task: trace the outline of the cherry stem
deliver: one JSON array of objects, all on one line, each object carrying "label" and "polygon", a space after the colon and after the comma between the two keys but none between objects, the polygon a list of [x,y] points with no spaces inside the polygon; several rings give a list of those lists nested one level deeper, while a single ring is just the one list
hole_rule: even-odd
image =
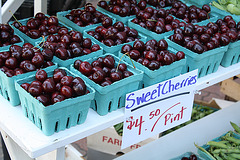
[{"label": "cherry stem", "polygon": [[[41,42],[36,45],[37,46],[32,47],[32,49],[38,47],[39,45],[40,47],[35,51],[41,50],[40,49],[44,46],[45,42],[45,38],[43,34],[42,37],[43,38]],[[40,45],[41,45],[42,46],[40,46]]]},{"label": "cherry stem", "polygon": [[12,14],[13,18],[17,21],[15,22],[18,22],[21,27],[22,25],[17,19],[11,11],[11,10],[8,11]]},{"label": "cherry stem", "polygon": [[212,22],[210,20],[210,15],[209,17],[210,12],[208,12],[207,15],[209,21],[212,25]]},{"label": "cherry stem", "polygon": [[157,20],[149,19],[146,20],[150,21],[157,22]]},{"label": "cherry stem", "polygon": [[123,55],[120,59],[117,66],[116,71],[117,73],[118,69],[118,68],[122,59],[125,55],[128,55],[131,61],[134,68],[136,68],[129,54],[129,52],[127,52],[124,54]]}]

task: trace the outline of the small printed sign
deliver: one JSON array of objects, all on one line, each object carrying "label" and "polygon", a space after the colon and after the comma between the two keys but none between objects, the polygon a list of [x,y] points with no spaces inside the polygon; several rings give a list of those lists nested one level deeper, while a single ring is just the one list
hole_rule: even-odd
[{"label": "small printed sign", "polygon": [[123,133],[122,144],[121,149],[123,149],[146,139],[162,132],[190,120],[191,116],[194,97],[195,88],[197,81],[198,70],[195,70],[179,76],[165,81],[134,92],[130,93],[126,95],[125,112],[125,117],[123,129]]}]

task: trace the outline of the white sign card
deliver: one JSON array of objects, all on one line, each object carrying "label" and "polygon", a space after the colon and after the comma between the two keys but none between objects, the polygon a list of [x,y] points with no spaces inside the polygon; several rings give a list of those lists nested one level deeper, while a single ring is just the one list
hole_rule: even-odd
[{"label": "white sign card", "polygon": [[122,144],[121,149],[128,147],[133,144],[137,143],[171,128],[190,120],[192,111],[194,97],[195,87],[196,87],[198,71],[195,70],[179,76],[165,81],[133,92],[126,95],[125,110],[125,118],[124,122],[123,131]]}]

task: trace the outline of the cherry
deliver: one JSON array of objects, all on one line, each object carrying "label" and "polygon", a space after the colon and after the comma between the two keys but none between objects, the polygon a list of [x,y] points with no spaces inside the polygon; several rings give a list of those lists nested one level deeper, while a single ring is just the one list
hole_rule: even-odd
[{"label": "cherry", "polygon": [[75,83],[77,84],[73,85],[73,91],[75,95],[80,96],[85,94],[86,92],[86,85],[83,83]]},{"label": "cherry", "polygon": [[48,106],[50,103],[50,98],[46,95],[40,95],[35,98],[40,101],[44,106]]},{"label": "cherry", "polygon": [[63,95],[59,94],[57,95],[51,99],[51,101],[54,105],[54,103],[60,102],[66,99],[65,98]]},{"label": "cherry", "polygon": [[73,93],[73,91],[71,87],[67,86],[62,86],[60,93],[67,98],[68,98],[72,97]]},{"label": "cherry", "polygon": [[104,80],[106,81],[103,81],[100,85],[103,87],[111,85],[113,83],[109,80]]},{"label": "cherry", "polygon": [[35,97],[40,95],[41,94],[43,89],[41,85],[31,85],[33,86],[29,86],[28,91],[31,95]]},{"label": "cherry", "polygon": [[105,74],[103,70],[99,70],[95,71],[92,75],[92,80],[97,83],[101,83],[105,77]]},{"label": "cherry", "polygon": [[50,16],[47,21],[48,26],[52,26],[53,25],[57,26],[58,24],[58,18],[55,16]]},{"label": "cherry", "polygon": [[40,70],[37,71],[35,75],[35,76],[37,80],[42,82],[47,79],[47,75],[46,71],[40,69]]},{"label": "cherry", "polygon": [[123,70],[123,78],[126,78],[133,75],[133,73],[129,71],[125,70],[124,72]]},{"label": "cherry", "polygon": [[82,62],[81,60],[76,60],[74,63],[73,67],[78,70],[80,65]]},{"label": "cherry", "polygon": [[123,77],[122,78],[122,73],[120,72],[112,72],[111,74],[110,72],[110,77],[113,82],[121,80]]},{"label": "cherry", "polygon": [[177,60],[180,60],[185,58],[185,53],[181,51],[178,51],[176,54]]},{"label": "cherry", "polygon": [[55,91],[55,83],[53,79],[51,78],[47,78],[43,83],[42,85],[44,92],[49,93],[51,93]]},{"label": "cherry", "polygon": [[24,83],[20,85],[24,90],[28,91],[28,89],[30,85],[29,83]]},{"label": "cherry", "polygon": [[103,65],[109,68],[113,68],[115,64],[115,62],[114,58],[110,56],[106,56],[103,60]]},{"label": "cherry", "polygon": [[39,68],[43,65],[44,61],[44,56],[43,58],[42,54],[37,54],[39,55],[35,55],[32,59],[32,61],[31,61],[33,65],[34,65],[38,68]]},{"label": "cherry", "polygon": [[6,58],[5,65],[5,66],[11,69],[15,69],[17,67],[18,63],[16,58],[12,57],[11,57],[7,59]]},{"label": "cherry", "polygon": [[92,67],[90,63],[86,61],[85,61],[81,63],[79,67],[79,71],[85,75],[88,76],[90,75],[92,71]]},{"label": "cherry", "polygon": [[73,77],[71,76],[65,76],[61,78],[60,83],[64,86],[72,86]]},{"label": "cherry", "polygon": [[51,61],[53,58],[53,53],[50,49],[46,48],[44,48],[41,53],[42,53],[42,55],[44,58],[44,60]]},{"label": "cherry", "polygon": [[64,70],[60,69],[62,70],[55,70],[53,75],[53,79],[55,83],[60,82],[63,77],[67,75],[67,74]]},{"label": "cherry", "polygon": [[127,65],[125,63],[121,63],[118,65],[118,69],[123,72],[124,71],[128,70],[127,69]]},{"label": "cherry", "polygon": [[159,40],[158,44],[157,45],[157,46],[159,50],[167,50],[168,46],[168,42],[167,44],[166,40],[163,39]]}]

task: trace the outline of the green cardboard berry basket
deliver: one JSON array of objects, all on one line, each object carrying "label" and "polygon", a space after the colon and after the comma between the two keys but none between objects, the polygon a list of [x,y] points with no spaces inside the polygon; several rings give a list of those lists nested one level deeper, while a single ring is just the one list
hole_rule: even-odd
[{"label": "green cardboard berry basket", "polygon": [[[121,50],[122,46],[126,44],[128,44],[132,45],[134,42],[135,41],[130,42],[117,45],[113,46],[110,47],[104,44],[93,37],[86,32],[90,31],[94,31],[95,29],[96,28],[91,28],[89,29],[84,31],[83,35],[88,38],[90,38],[93,42],[97,44],[101,47],[103,48],[104,55],[106,53],[111,53],[117,56],[118,55],[118,51]],[[138,36],[139,40],[143,41],[145,43],[147,39],[147,37],[142,34],[138,32]]]},{"label": "green cardboard berry basket", "polygon": [[[44,40],[43,37],[40,37],[36,39],[34,39],[28,36],[24,33],[22,32],[17,28],[16,28],[12,25],[14,21],[10,22],[9,21],[9,25],[14,29],[14,32],[23,38],[25,42],[31,43],[31,44],[35,45],[35,43],[41,41],[45,41],[46,40],[48,36],[44,37],[46,39]],[[22,25],[26,25],[29,18],[24,18],[26,19],[18,20]],[[73,29],[67,26],[61,22],[59,20],[59,25],[65,27],[69,29],[67,30],[71,30]]]},{"label": "green cardboard berry basket", "polygon": [[[103,8],[99,6],[97,6],[97,9],[103,13],[107,14],[116,19],[116,21],[120,21],[124,23],[125,24],[127,24],[128,20],[131,19],[135,18],[136,16],[137,15],[132,15],[124,17],[122,17],[118,15],[108,11]],[[107,3],[109,3],[108,1]]]},{"label": "green cardboard berry basket", "polygon": [[230,66],[239,62],[240,62],[240,40],[239,40],[235,42],[230,42],[228,49],[225,53],[221,62],[221,66],[226,67]]},{"label": "green cardboard berry basket", "polygon": [[139,25],[132,22],[130,21],[133,19],[129,19],[128,21],[128,25],[129,27],[134,29],[138,31],[140,33],[146,36],[147,37],[147,41],[151,39],[154,39],[158,41],[161,39],[164,39],[165,35],[166,36],[172,35],[174,31],[165,32],[161,34],[156,34],[158,33],[154,32],[142,27]]},{"label": "green cardboard berry basket", "polygon": [[[201,150],[199,148],[197,151],[201,158],[205,160],[213,160],[211,157]],[[212,141],[216,141],[217,142],[221,141],[221,137],[226,136],[224,135],[228,134],[228,132],[218,137],[211,140]],[[204,146],[200,146],[203,148],[207,151],[209,150],[210,146],[206,144],[202,145]],[[233,137],[237,139],[240,139],[239,135],[238,137],[235,133],[233,133]]]},{"label": "green cardboard berry basket", "polygon": [[[30,76],[36,73],[37,71],[28,72],[26,73],[17,75],[12,77],[8,77],[4,72],[0,70],[0,94],[12,104],[10,105],[16,106],[20,104],[19,96],[14,84],[16,80],[22,79],[22,78]],[[57,64],[55,62],[55,65],[47,67],[42,69],[46,71],[51,70],[57,68]]]},{"label": "green cardboard berry basket", "polygon": [[[65,16],[71,12],[71,10],[67,10],[69,11],[65,11],[57,12],[57,16],[60,21],[66,25],[72,28],[77,31],[80,31],[82,34],[84,30],[101,25],[101,23],[94,24],[83,27],[78,26],[78,25],[67,18]],[[110,14],[100,11],[102,10],[96,9],[98,11],[110,17],[111,19],[112,17],[113,23],[115,23],[116,19]],[[84,9],[84,7],[80,8],[78,9]]]},{"label": "green cardboard berry basket", "polygon": [[174,158],[170,159],[171,160],[182,160],[183,157],[187,157],[188,158],[193,154],[195,154],[197,156],[197,160],[205,160],[203,159],[198,155],[192,152],[187,152],[183,154]]},{"label": "green cardboard berry basket", "polygon": [[[52,62],[57,63],[59,67],[67,67],[65,68],[69,69],[71,64],[72,64],[77,60],[84,60],[88,59],[92,57],[96,57],[102,55],[103,55],[103,48],[101,47],[99,48],[101,49],[94,52],[92,52],[89,54],[80,56],[65,60],[63,60],[57,57],[58,56],[53,56]],[[38,45],[42,42],[36,42],[35,45]],[[92,45],[97,43],[93,42],[92,41]],[[84,36],[83,38],[85,38]]]},{"label": "green cardboard berry basket", "polygon": [[5,46],[0,47],[0,52],[6,50],[8,50],[9,49],[11,45],[15,45],[22,46],[24,43],[24,39],[22,37],[15,33],[14,35],[16,35],[20,38],[21,42],[16,43]]},{"label": "green cardboard berry basket", "polygon": [[[137,69],[138,69],[144,72],[142,84],[141,82],[139,88],[146,87],[159,83],[166,80],[180,75],[186,63],[186,58],[176,61],[169,65],[162,66],[157,70],[151,70],[139,63],[133,60],[132,60],[127,56],[123,56],[123,55],[120,50],[119,53],[119,57],[123,57],[122,59],[127,62],[127,63],[132,64],[132,61],[134,61],[133,62]],[[168,50],[173,53],[176,54],[177,51],[170,47],[168,47]]]},{"label": "green cardboard berry basket", "polygon": [[[230,66],[239,62],[240,60],[240,51],[239,53],[240,47],[240,40],[234,42],[230,42],[228,49],[225,53],[222,60],[221,65],[221,66],[226,67]],[[236,22],[239,22],[240,20],[240,16],[234,15],[226,11],[218,9],[218,8],[211,6],[212,13],[213,12],[217,14],[218,14],[219,18],[223,18],[228,15],[231,15]]]},{"label": "green cardboard berry basket", "polygon": [[[35,80],[35,75],[32,75],[20,80],[15,83],[17,90],[20,96],[22,110],[25,116],[30,120],[47,136],[49,136],[55,133],[69,128],[85,122],[90,106],[91,102],[94,98],[95,90],[86,83],[87,88],[90,92],[90,93],[78,97],[65,99],[64,101],[58,102],[52,105],[45,106],[20,86],[23,83],[30,83]],[[78,76],[67,69],[63,67],[59,67],[65,70],[69,76],[78,77],[82,76]],[[47,73],[49,77],[53,76],[53,70],[49,70]]]},{"label": "green cardboard berry basket", "polygon": [[[143,72],[137,69],[135,69],[130,65],[123,61],[119,62],[124,63],[127,65],[127,70],[131,71],[134,75],[131,76],[123,79],[119,81],[115,82],[108,86],[103,87],[91,80],[87,77],[82,74],[71,65],[70,68],[71,71],[79,75],[83,75],[82,78],[96,90],[95,99],[91,105],[91,106],[99,115],[103,116],[124,106],[125,104],[125,98],[126,94],[135,91],[139,89],[139,84],[142,80],[143,76]],[[110,55],[114,57],[115,61],[115,67],[118,65],[119,61],[119,58],[112,54],[108,53],[99,57],[104,57],[107,55]],[[90,63],[97,59],[98,57],[97,57],[86,60]]]},{"label": "green cardboard berry basket", "polygon": [[166,37],[166,40],[171,47],[177,50],[180,50],[184,52],[187,57],[186,65],[185,66],[183,70],[184,73],[197,69],[198,69],[198,76],[199,78],[205,76],[205,75],[213,73],[217,71],[219,67],[223,57],[228,48],[228,45],[226,46],[219,47],[212,50],[207,51],[201,54],[198,54],[190,50],[185,48],[174,42],[168,39],[168,37]]},{"label": "green cardboard berry basket", "polygon": [[[210,22],[216,21],[219,15],[220,14],[215,13],[217,12],[212,12],[212,11],[208,14],[209,18],[208,19],[200,21],[201,22],[193,23],[195,25],[205,25],[209,23]],[[188,7],[192,5],[194,5],[196,4],[189,3],[185,0],[185,3],[183,0],[182,2],[186,4]],[[184,20],[176,17],[176,19],[180,20],[184,22],[186,22]],[[173,7],[166,7],[163,9],[170,9]],[[197,5],[199,8],[202,8],[202,5]],[[198,3],[198,1],[195,2]]]}]

